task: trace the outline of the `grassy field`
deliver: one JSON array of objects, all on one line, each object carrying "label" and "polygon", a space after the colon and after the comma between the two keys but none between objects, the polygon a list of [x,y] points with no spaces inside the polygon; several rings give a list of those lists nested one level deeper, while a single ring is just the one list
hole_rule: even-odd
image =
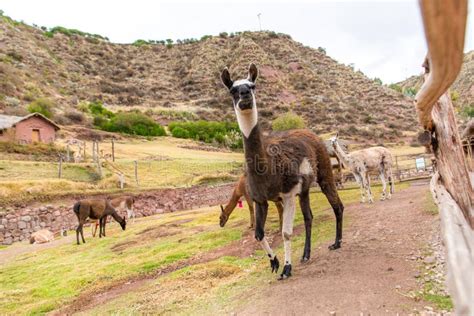
[{"label": "grassy field", "polygon": [[[218,226],[219,211],[217,207],[161,215],[145,218],[128,227],[126,231],[121,231],[115,222],[108,226],[108,235],[105,239],[91,238],[86,228],[86,244],[77,246],[71,237],[56,247],[17,256],[0,267],[0,314],[41,314],[57,308],[72,301],[81,293],[103,289],[117,282],[149,273],[197,255],[202,255],[241,239],[248,224],[248,211],[244,209],[235,211],[224,230]],[[171,313],[177,312],[182,314],[220,311],[232,306],[232,297],[274,280],[274,276],[267,272],[267,259],[259,249],[254,255],[247,257],[224,256],[203,264],[193,264],[146,283],[144,287],[127,295],[127,304],[121,299],[113,301],[91,312],[98,314],[105,312],[127,314],[136,312]],[[311,193],[311,203],[315,217],[313,235],[316,244],[334,238],[334,219],[326,199],[319,193]],[[359,189],[341,191],[341,197],[346,205],[359,200]],[[272,204],[267,227],[275,233],[278,229],[276,211]],[[13,249],[30,246],[20,242],[6,249],[0,249],[0,256]],[[295,249],[301,249],[304,241],[303,235],[298,235],[293,242]],[[302,215],[297,211],[296,225],[303,223]],[[380,195],[380,187],[374,187],[374,193]],[[295,259],[300,256],[300,251],[294,251]],[[350,217],[344,223],[350,223]]]},{"label": "grassy field", "polygon": [[[91,162],[78,164],[64,163],[63,168],[62,179],[58,179],[58,163],[5,160],[0,160],[0,203],[6,203],[51,197],[57,195],[96,193],[100,192],[107,193],[120,191],[118,171],[124,172],[126,190],[134,192],[144,190],[168,187],[179,187],[212,183],[233,181],[241,174],[244,158],[242,153],[197,150],[201,145],[196,142],[168,137],[159,137],[151,140],[141,139],[128,139],[115,142],[115,163],[111,163],[109,158],[102,169],[103,175],[101,180],[95,165]],[[398,146],[389,149],[395,154],[399,155],[424,152],[422,147]],[[111,154],[111,142],[102,142],[100,148],[104,155]],[[137,161],[138,186],[135,179],[135,165],[133,161]],[[87,154],[90,159],[92,144],[87,143]],[[401,167],[405,164],[414,164],[414,160],[400,163]]]}]

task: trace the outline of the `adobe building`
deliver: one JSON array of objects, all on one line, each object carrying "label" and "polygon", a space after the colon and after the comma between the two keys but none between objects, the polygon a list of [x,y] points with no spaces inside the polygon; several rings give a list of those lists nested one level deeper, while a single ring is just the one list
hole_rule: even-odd
[{"label": "adobe building", "polygon": [[23,117],[6,115],[0,114],[0,141],[14,141],[20,143],[35,143],[33,142],[51,143],[55,141],[56,137],[56,133],[60,128],[58,125],[40,113],[33,113]]}]

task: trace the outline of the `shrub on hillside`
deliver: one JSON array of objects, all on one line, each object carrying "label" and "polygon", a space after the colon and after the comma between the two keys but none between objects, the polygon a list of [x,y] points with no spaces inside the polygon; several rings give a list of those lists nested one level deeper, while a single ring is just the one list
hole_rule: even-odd
[{"label": "shrub on hillside", "polygon": [[398,92],[402,93],[402,87],[397,84],[393,83],[394,84],[390,84],[389,87],[390,88],[393,90],[397,91]]},{"label": "shrub on hillside", "polygon": [[88,106],[88,109],[91,114],[95,116],[102,116],[106,118],[112,118],[114,115],[114,113],[104,107],[101,101],[93,101],[95,102],[90,102]]},{"label": "shrub on hillside", "polygon": [[85,120],[85,115],[81,112],[74,110],[67,110],[64,115],[64,116],[72,122],[77,123],[83,123]]},{"label": "shrub on hillside", "polygon": [[125,133],[127,134],[145,136],[165,136],[166,132],[163,127],[147,116],[140,112],[119,112],[109,119],[99,116],[94,116],[94,125],[105,131]]},{"label": "shrub on hillside", "polygon": [[193,122],[173,122],[168,125],[169,130],[174,137],[181,138],[187,138],[210,143],[215,142],[231,148],[241,148],[242,145],[241,138],[237,123],[232,122],[220,122],[198,121]]},{"label": "shrub on hillside", "polygon": [[474,103],[472,103],[472,104],[464,106],[461,111],[461,115],[468,118],[474,118]]},{"label": "shrub on hillside", "polygon": [[272,129],[275,131],[283,131],[287,130],[305,128],[306,126],[304,119],[298,115],[292,112],[289,112],[282,115],[281,115],[272,122]]},{"label": "shrub on hillside", "polygon": [[52,118],[53,114],[53,109],[55,105],[53,101],[45,98],[39,98],[29,104],[27,109],[30,113],[34,113],[36,112],[41,114],[48,118]]}]

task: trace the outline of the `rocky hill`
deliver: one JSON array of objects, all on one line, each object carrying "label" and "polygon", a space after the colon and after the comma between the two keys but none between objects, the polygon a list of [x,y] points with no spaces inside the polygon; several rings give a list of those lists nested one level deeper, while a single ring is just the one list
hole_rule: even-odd
[{"label": "rocky hill", "polygon": [[[457,107],[461,123],[465,123],[469,116],[468,112],[472,113],[471,116],[474,115],[474,51],[471,51],[465,54],[462,67],[458,76],[451,88],[451,96],[456,107]],[[403,90],[411,88],[414,92],[419,90],[423,82],[421,74],[416,76],[413,76],[397,84]]]},{"label": "rocky hill", "polygon": [[235,77],[243,77],[250,62],[256,63],[260,70],[257,92],[260,113],[266,126],[280,114],[291,110],[303,116],[309,127],[320,133],[336,131],[359,141],[399,140],[408,131],[414,131],[417,127],[414,106],[409,98],[368,78],[364,74],[338,62],[326,55],[324,48],[312,49],[292,40],[289,36],[272,32],[244,32],[235,34],[205,37],[200,40],[188,40],[175,44],[137,42],[133,44],[115,44],[95,35],[60,30],[52,32],[29,26],[0,16],[0,108],[1,112],[18,114],[24,110],[25,106],[37,98],[44,97],[54,100],[57,106],[56,119],[63,124],[68,123],[68,112],[80,107],[81,102],[101,100],[112,110],[138,108],[162,122],[179,119],[235,120],[230,98],[220,82],[219,73],[224,66],[228,66]]}]

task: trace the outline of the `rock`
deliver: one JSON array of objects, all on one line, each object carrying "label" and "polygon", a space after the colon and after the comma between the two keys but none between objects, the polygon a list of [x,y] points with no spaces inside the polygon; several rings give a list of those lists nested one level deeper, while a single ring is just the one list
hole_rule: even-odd
[{"label": "rock", "polygon": [[61,213],[60,214],[60,210],[59,212],[58,210],[54,212],[53,215],[57,217],[59,217]]},{"label": "rock", "polygon": [[430,264],[434,263],[436,259],[434,256],[429,256],[431,257],[426,257],[424,260],[425,263]]},{"label": "rock", "polygon": [[26,223],[23,221],[19,221],[18,223],[18,227],[19,229],[23,229],[27,227]]},{"label": "rock", "polygon": [[27,215],[28,216],[23,216],[22,215],[21,220],[27,222],[31,221],[32,217],[31,219],[31,216]]},{"label": "rock", "polygon": [[424,309],[428,311],[433,311],[433,308],[429,306],[424,306]]},{"label": "rock", "polygon": [[4,245],[10,245],[14,242],[13,241],[12,237],[8,237],[4,239],[3,242]]}]

